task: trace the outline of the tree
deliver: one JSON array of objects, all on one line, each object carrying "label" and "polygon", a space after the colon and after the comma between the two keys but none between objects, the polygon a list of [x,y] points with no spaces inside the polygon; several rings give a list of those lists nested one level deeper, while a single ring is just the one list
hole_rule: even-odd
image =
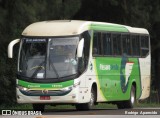
[{"label": "tree", "polygon": [[15,90],[16,86],[16,80],[15,82],[16,76],[16,69],[18,46],[15,47],[15,50],[14,59],[8,59],[7,54],[7,47],[10,41],[14,39],[15,38],[20,38],[22,32],[25,27],[34,22],[45,20],[48,20],[69,19],[77,12],[80,7],[81,3],[80,0],[0,0],[0,42],[1,40],[0,47],[1,47],[0,54],[1,59],[0,60],[0,91],[0,104],[4,103],[11,104],[16,102]]},{"label": "tree", "polygon": [[150,30],[151,36],[152,52],[152,69],[153,67],[152,71],[152,75],[154,75],[153,78],[153,83],[154,89],[158,91],[159,100],[160,102],[160,37],[159,39],[160,35],[160,27],[159,29],[160,25],[160,1],[158,0],[153,0],[155,1],[150,1],[150,4],[152,7],[150,14],[150,24],[151,22]]}]

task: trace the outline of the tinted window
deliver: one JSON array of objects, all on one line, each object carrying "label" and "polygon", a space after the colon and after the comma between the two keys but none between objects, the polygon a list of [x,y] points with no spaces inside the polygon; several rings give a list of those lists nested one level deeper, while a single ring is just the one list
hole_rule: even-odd
[{"label": "tinted window", "polygon": [[122,35],[122,46],[123,54],[130,55],[131,55],[131,46],[130,35]]},{"label": "tinted window", "polygon": [[112,35],[113,47],[113,55],[121,55],[122,54],[121,43],[121,35],[119,34],[114,34]]},{"label": "tinted window", "polygon": [[133,36],[131,36],[132,44],[132,55],[135,56],[140,56],[140,41],[139,37],[141,36],[135,35]]},{"label": "tinted window", "polygon": [[122,34],[105,32],[99,33],[101,32],[96,32],[94,33],[93,42],[93,55],[101,55],[116,56],[120,56],[124,55],[126,56],[141,57],[141,56],[143,57],[147,55],[149,51],[149,37],[147,36],[135,34]]},{"label": "tinted window", "polygon": [[109,33],[104,33],[102,34],[103,46],[103,54],[106,55],[112,55],[112,47],[111,34]]},{"label": "tinted window", "polygon": [[101,55],[101,51],[102,53],[101,48],[101,33],[97,32],[94,33],[93,42],[93,55]]},{"label": "tinted window", "polygon": [[146,56],[148,54],[149,50],[149,37],[147,36],[141,36],[141,54],[142,56]]}]

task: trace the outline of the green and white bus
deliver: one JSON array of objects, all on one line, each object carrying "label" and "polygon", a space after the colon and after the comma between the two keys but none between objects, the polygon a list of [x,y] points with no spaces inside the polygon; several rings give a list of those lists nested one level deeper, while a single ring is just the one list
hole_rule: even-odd
[{"label": "green and white bus", "polygon": [[150,94],[151,66],[151,61],[150,40],[148,30],[141,28],[136,28],[128,26],[116,24],[99,22],[72,20],[57,20],[53,21],[46,21],[34,23],[30,25],[24,30],[20,39],[16,39],[11,42],[8,47],[8,57],[13,58],[13,47],[16,43],[20,42],[19,50],[17,76],[16,83],[17,103],[29,103],[33,104],[33,109],[44,111],[45,105],[70,104],[75,105],[77,110],[87,110],[91,109],[93,105],[103,102],[116,104],[118,108],[132,108],[134,104],[135,100],[146,99]]}]

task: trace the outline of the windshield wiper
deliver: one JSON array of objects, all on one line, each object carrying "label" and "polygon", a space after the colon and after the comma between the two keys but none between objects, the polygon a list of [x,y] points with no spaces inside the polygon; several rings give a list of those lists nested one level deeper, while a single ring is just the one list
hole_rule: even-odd
[{"label": "windshield wiper", "polygon": [[59,75],[53,63],[53,62],[49,57],[50,64],[51,62],[51,67],[52,67],[58,79],[59,79]]},{"label": "windshield wiper", "polygon": [[41,70],[40,67],[42,67],[42,66],[45,62],[45,60],[41,62],[37,67],[38,67],[34,72],[31,77],[31,78],[35,77],[36,74]]}]

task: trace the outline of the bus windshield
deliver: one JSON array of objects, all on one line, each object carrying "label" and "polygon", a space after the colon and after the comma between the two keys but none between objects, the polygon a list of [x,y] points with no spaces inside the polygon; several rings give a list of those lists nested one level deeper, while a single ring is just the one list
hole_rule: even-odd
[{"label": "bus windshield", "polygon": [[39,39],[31,38],[23,38],[21,43],[20,52],[19,64],[18,75],[29,78],[36,79],[57,79],[59,78],[68,76],[73,75],[77,73],[77,63],[76,54],[77,46],[79,41],[79,37],[65,37],[63,38],[44,38]]}]

